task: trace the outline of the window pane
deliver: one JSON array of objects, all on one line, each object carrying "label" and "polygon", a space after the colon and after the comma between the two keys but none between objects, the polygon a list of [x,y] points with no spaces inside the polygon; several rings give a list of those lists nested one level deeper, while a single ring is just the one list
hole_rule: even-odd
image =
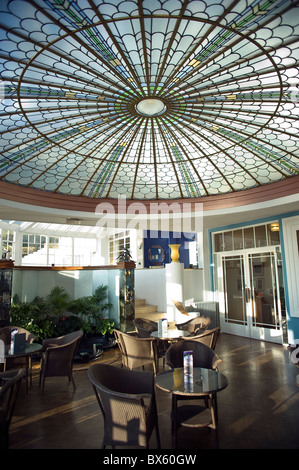
[{"label": "window pane", "polygon": [[250,248],[254,247],[254,240],[253,227],[248,227],[250,228],[244,228],[244,248]]},{"label": "window pane", "polygon": [[269,224],[267,225],[268,241],[269,245],[279,245],[280,243],[279,225],[278,222],[277,223]]},{"label": "window pane", "polygon": [[262,226],[256,226],[255,229],[255,246],[258,247],[267,246],[266,231],[266,226],[264,225],[260,225]]},{"label": "window pane", "polygon": [[224,250],[227,251],[231,251],[233,249],[232,236],[232,232],[224,232]]},{"label": "window pane", "polygon": [[88,266],[95,265],[97,260],[96,255],[96,239],[74,238],[74,264],[81,266]]},{"label": "window pane", "polygon": [[223,233],[219,233],[214,235],[214,250],[215,252],[219,252],[223,251]]},{"label": "window pane", "polygon": [[243,233],[242,229],[238,229],[240,230],[234,230],[233,233],[233,242],[234,250],[243,249]]}]

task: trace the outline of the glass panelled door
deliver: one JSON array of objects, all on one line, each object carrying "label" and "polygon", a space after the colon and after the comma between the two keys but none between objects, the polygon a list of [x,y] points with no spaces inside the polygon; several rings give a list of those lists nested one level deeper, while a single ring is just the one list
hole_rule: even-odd
[{"label": "glass panelled door", "polygon": [[246,290],[244,254],[239,254],[237,255],[226,255],[222,257],[221,269],[222,281],[222,290],[221,287],[221,283],[219,283],[220,305],[220,310],[221,330],[224,332],[246,336],[250,335],[247,313],[246,296],[248,293]]},{"label": "glass panelled door", "polygon": [[219,283],[220,291],[220,302],[221,324],[222,331],[225,332],[273,342],[277,342],[282,343],[282,321],[280,301],[279,265],[276,250],[269,251],[245,252],[230,255],[226,254],[221,257],[221,272],[222,282]]}]

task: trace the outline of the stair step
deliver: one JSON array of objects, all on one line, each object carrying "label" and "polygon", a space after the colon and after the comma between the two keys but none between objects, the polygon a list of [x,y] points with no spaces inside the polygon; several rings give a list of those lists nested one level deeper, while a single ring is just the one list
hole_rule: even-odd
[{"label": "stair step", "polygon": [[[167,318],[167,313],[165,313],[157,312],[157,306],[150,305],[145,303],[147,302],[143,299],[135,299],[135,318],[142,318],[150,320],[157,321],[161,319]],[[169,324],[169,328],[175,328],[175,322],[170,322]]]},{"label": "stair step", "polygon": [[135,305],[135,314],[137,310],[138,313],[157,313],[157,306],[145,304],[144,305],[136,307]]},{"label": "stair step", "polygon": [[157,306],[149,304],[147,304],[145,299],[135,299],[135,317],[145,317],[153,315],[158,313],[157,310]]},{"label": "stair step", "polygon": [[167,318],[165,313],[147,313],[137,314],[139,313],[135,311],[135,318],[141,318],[150,320],[155,321],[159,321],[157,320],[162,319]]},{"label": "stair step", "polygon": [[165,313],[161,313],[157,311],[157,306],[153,305],[147,304],[145,299],[135,299],[135,318],[143,318],[151,320],[157,321],[160,319],[166,318],[166,314]]}]

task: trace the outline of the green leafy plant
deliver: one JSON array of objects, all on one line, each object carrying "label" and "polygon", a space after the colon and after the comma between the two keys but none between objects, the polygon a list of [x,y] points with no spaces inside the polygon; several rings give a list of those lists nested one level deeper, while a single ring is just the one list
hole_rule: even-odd
[{"label": "green leafy plant", "polygon": [[43,299],[36,298],[30,303],[21,303],[17,297],[15,296],[11,305],[10,320],[11,325],[15,326],[19,326],[29,331],[33,334],[37,336],[39,341],[54,336],[56,331],[56,326],[52,319],[47,314]]},{"label": "green leafy plant", "polygon": [[61,336],[76,330],[81,329],[88,335],[99,335],[112,334],[114,326],[113,320],[104,317],[104,313],[108,312],[110,305],[107,301],[107,293],[108,287],[102,285],[97,288],[92,296],[82,297],[75,300],[70,300],[69,296],[65,290],[61,287],[54,287],[46,298],[37,297],[31,302],[20,302],[17,296],[14,297],[11,307],[10,318],[11,324],[23,327],[38,337],[38,341],[48,338]]},{"label": "green leafy plant", "polygon": [[104,317],[104,313],[112,305],[107,302],[107,291],[108,287],[102,285],[97,288],[92,296],[82,297],[71,302],[69,306],[69,310],[80,317],[82,321],[82,328],[85,333],[91,335],[95,335],[99,334],[103,335],[107,334],[112,334],[114,326],[113,320]]},{"label": "green leafy plant", "polygon": [[68,293],[66,292],[64,288],[57,286],[52,289],[50,293],[47,297],[47,301],[48,307],[52,315],[57,316],[65,314],[68,308],[70,301]]}]

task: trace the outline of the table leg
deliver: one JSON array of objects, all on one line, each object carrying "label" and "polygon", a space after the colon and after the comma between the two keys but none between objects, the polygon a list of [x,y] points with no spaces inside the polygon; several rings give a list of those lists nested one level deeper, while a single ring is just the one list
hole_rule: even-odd
[{"label": "table leg", "polygon": [[25,358],[25,380],[26,394],[28,394],[28,378],[29,362],[29,355],[26,355]]},{"label": "table leg", "polygon": [[174,394],[172,394],[172,434],[173,444],[173,448],[176,449],[177,441],[177,402],[176,395]]},{"label": "table leg", "polygon": [[212,420],[212,428],[215,429],[217,428],[218,416],[217,403],[217,399],[216,394],[210,394],[209,397],[210,404],[210,408]]}]

